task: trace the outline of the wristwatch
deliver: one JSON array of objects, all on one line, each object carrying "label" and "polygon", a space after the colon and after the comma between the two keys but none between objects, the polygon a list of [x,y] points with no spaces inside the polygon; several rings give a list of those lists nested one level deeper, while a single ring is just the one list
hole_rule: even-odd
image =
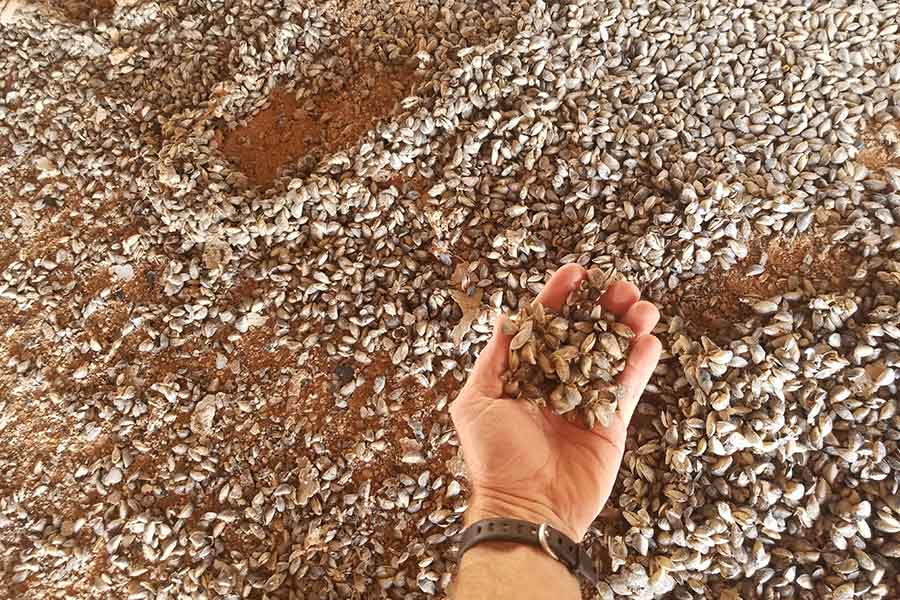
[{"label": "wristwatch", "polygon": [[596,587],[598,578],[592,559],[580,545],[561,532],[546,523],[537,524],[521,520],[506,518],[493,518],[475,522],[463,531],[460,540],[459,553],[460,557],[471,547],[481,542],[493,541],[521,543],[540,547],[552,558],[562,563],[574,574],[582,577]]}]

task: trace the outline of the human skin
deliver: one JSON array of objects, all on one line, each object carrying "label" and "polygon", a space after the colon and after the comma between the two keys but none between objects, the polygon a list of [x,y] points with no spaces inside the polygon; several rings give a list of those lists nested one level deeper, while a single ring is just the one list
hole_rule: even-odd
[{"label": "human skin", "polygon": [[[662,353],[660,341],[650,333],[659,321],[659,312],[652,303],[640,300],[639,290],[630,283],[618,282],[610,286],[598,301],[605,308],[635,331],[625,368],[618,379],[626,392],[610,425],[587,430],[531,403],[502,397],[502,376],[505,371],[510,337],[502,332],[503,317],[498,318],[491,340],[480,354],[463,389],[450,408],[468,470],[472,496],[464,519],[467,525],[486,518],[507,517],[551,525],[579,542],[611,493],[623,455],[628,423]],[[579,584],[566,568],[539,548],[509,543],[483,542],[469,549],[462,559],[452,595],[456,600],[554,598],[580,598]],[[537,298],[547,308],[559,310],[568,296],[587,275],[583,268],[572,263],[557,270]]]}]

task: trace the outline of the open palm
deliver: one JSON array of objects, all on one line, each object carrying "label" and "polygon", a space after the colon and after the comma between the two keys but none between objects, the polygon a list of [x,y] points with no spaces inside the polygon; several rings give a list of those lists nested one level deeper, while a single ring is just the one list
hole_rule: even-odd
[{"label": "open palm", "polygon": [[[473,494],[467,518],[471,521],[491,517],[511,517],[540,522],[545,521],[579,541],[609,498],[622,457],[628,421],[659,359],[661,348],[659,341],[650,333],[659,319],[658,310],[651,303],[639,300],[639,290],[631,283],[619,282],[612,285],[599,300],[601,305],[631,327],[635,333],[625,369],[619,379],[626,393],[609,427],[598,426],[589,431],[531,403],[502,397],[502,376],[505,370],[510,338],[502,333],[502,316],[495,325],[493,337],[480,355],[465,386],[450,407],[469,473]],[[579,265],[567,265],[556,272],[537,298],[548,308],[558,310],[587,273]]]}]

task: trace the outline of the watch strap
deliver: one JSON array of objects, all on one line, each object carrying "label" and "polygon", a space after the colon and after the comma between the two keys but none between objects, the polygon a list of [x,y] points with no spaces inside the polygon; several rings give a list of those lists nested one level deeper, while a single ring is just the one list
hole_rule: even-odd
[{"label": "watch strap", "polygon": [[459,556],[473,546],[481,542],[492,541],[521,543],[540,547],[552,557],[562,563],[574,574],[582,577],[595,586],[599,580],[591,558],[583,548],[564,534],[547,524],[536,524],[526,521],[508,518],[493,518],[479,521],[466,528],[462,534],[460,541]]}]

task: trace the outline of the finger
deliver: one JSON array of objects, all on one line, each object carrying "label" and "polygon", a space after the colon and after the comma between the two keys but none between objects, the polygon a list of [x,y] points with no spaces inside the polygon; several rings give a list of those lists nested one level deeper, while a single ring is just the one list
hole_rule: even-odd
[{"label": "finger", "polygon": [[505,314],[500,314],[495,321],[493,333],[491,338],[479,355],[472,369],[467,385],[473,386],[483,395],[495,398],[499,398],[502,394],[502,375],[506,369],[508,350],[511,338],[503,332],[503,323],[507,318]]},{"label": "finger", "polygon": [[640,297],[640,292],[634,284],[623,281],[619,281],[610,285],[600,298],[600,303],[603,308],[611,312],[617,317],[622,317],[632,305],[636,303]]},{"label": "finger", "polygon": [[631,305],[623,316],[621,320],[632,329],[636,336],[642,336],[651,332],[658,323],[660,316],[659,310],[653,303],[646,301],[638,301]]},{"label": "finger", "polygon": [[639,400],[660,358],[662,346],[659,340],[653,335],[645,334],[634,339],[628,355],[626,366],[619,378],[619,383],[624,387],[624,397],[619,406],[625,426],[627,426]]},{"label": "finger", "polygon": [[546,307],[558,311],[561,309],[569,295],[577,288],[580,283],[586,276],[586,270],[578,264],[572,263],[559,268],[552,276],[538,295],[537,300]]}]

